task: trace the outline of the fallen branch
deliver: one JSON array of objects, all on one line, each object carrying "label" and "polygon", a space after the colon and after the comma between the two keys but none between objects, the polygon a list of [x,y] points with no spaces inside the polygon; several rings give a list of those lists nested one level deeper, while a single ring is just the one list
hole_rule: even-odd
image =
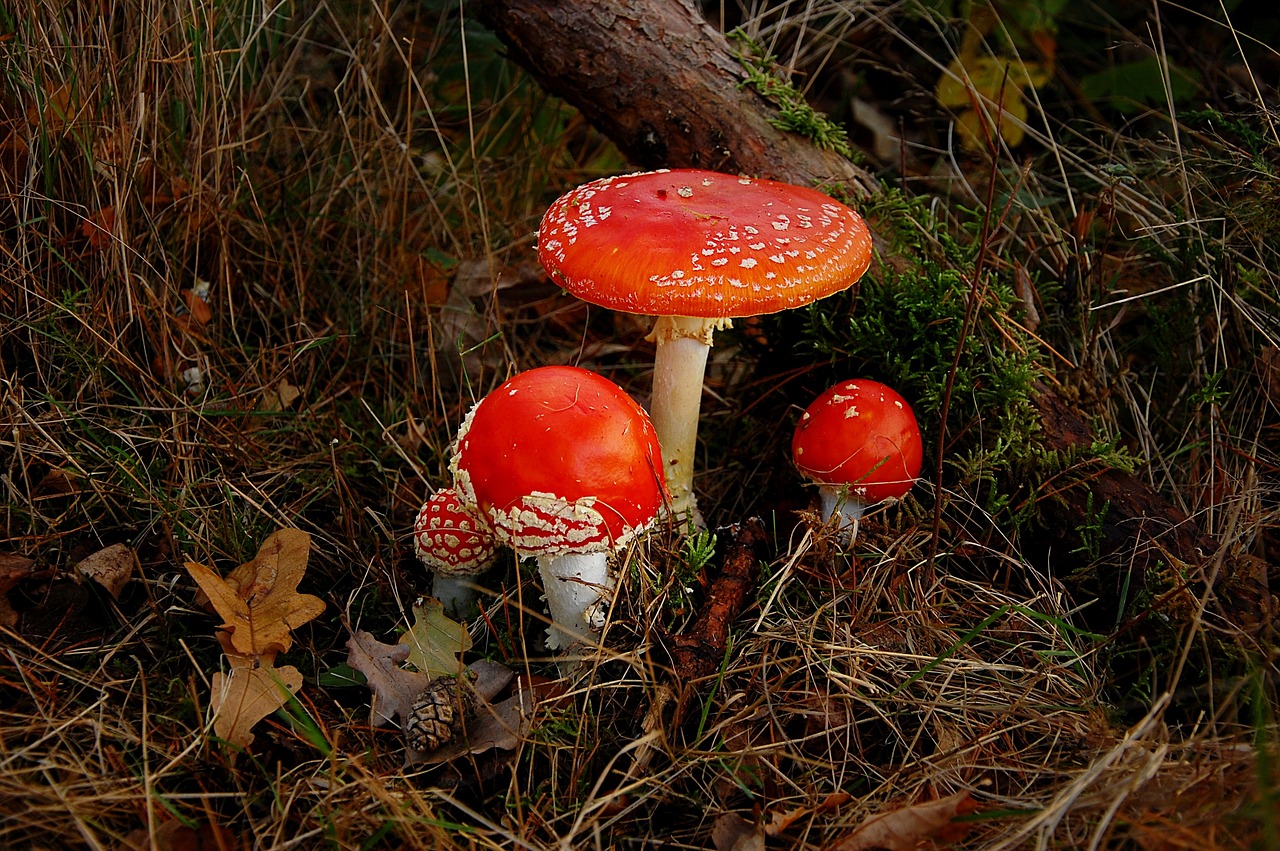
[{"label": "fallen branch", "polygon": [[720,571],[708,588],[705,603],[687,633],[668,637],[665,643],[676,681],[687,682],[711,675],[719,669],[726,649],[730,627],[753,597],[759,577],[759,565],[764,557],[767,537],[763,521],[757,517],[752,517],[743,522],[720,530],[719,537],[727,542]]}]

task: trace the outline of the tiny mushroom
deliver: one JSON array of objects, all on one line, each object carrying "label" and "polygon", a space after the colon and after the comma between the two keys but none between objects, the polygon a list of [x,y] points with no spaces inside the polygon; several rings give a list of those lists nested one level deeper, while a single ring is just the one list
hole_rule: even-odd
[{"label": "tiny mushroom", "polygon": [[496,552],[496,542],[492,531],[483,520],[467,510],[459,500],[455,489],[443,488],[430,497],[419,512],[414,529],[415,551],[418,557],[433,573],[433,595],[444,604],[446,612],[456,617],[464,617],[470,614],[478,596],[478,588],[474,579],[493,563]]},{"label": "tiny mushroom", "polygon": [[828,522],[839,512],[838,529],[856,537],[859,518],[869,504],[899,499],[908,492],[918,477],[922,462],[922,439],[914,413],[900,394],[879,382],[863,379],[844,381],[821,394],[804,412],[793,437],[792,456],[801,473],[819,485],[822,515]]},{"label": "tiny mushroom", "polygon": [[766,180],[688,169],[633,174],[591,181],[560,197],[546,212],[538,231],[538,257],[554,281],[581,299],[613,309],[658,317],[651,337],[656,343],[651,415],[660,440],[674,517],[697,516],[692,487],[692,467],[705,366],[714,330],[727,326],[732,318],[775,312],[807,304],[853,285],[870,266],[872,237],[859,214],[815,189]]},{"label": "tiny mushroom", "polygon": [[486,516],[500,542],[510,545],[519,555],[536,557],[553,623],[547,646],[564,649],[590,632],[602,629],[615,582],[608,565],[609,557],[653,524],[666,496],[658,442],[648,415],[621,388],[601,376],[576,367],[550,366],[519,373],[481,400],[464,419],[455,443],[450,465],[462,500]]}]

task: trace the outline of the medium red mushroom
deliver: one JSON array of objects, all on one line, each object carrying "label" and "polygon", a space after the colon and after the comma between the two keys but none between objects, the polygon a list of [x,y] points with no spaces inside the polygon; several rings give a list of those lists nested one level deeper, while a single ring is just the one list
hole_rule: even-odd
[{"label": "medium red mushroom", "polygon": [[450,464],[461,499],[488,519],[498,539],[521,555],[537,559],[554,626],[547,642],[552,649],[563,648],[602,627],[615,583],[608,566],[609,557],[653,524],[666,494],[659,445],[648,415],[620,387],[598,375],[575,367],[557,366],[534,369],[514,376],[479,402],[465,418],[456,440]]},{"label": "medium red mushroom", "polygon": [[691,476],[705,365],[714,330],[727,326],[732,318],[776,312],[806,304],[851,286],[867,270],[873,249],[869,232],[860,215],[827,195],[809,188],[700,170],[671,170],[612,177],[590,182],[563,195],[546,212],[538,232],[538,257],[555,282],[582,299],[616,310],[659,316],[652,335],[656,346],[651,415],[660,440],[674,516],[697,515]]},{"label": "medium red mushroom", "polygon": [[822,515],[828,522],[839,513],[838,528],[856,536],[859,519],[868,505],[903,497],[916,482],[922,463],[922,439],[914,413],[900,394],[880,382],[856,378],[839,384],[822,393],[803,413],[791,443],[794,462],[803,474],[819,485]]},{"label": "medium red mushroom", "polygon": [[419,512],[415,525],[414,536],[415,552],[424,565],[434,573],[432,594],[444,604],[446,612],[457,617],[467,616],[476,602],[479,590],[474,578],[492,566],[496,553],[496,542],[492,531],[483,520],[464,508],[453,488],[443,488],[430,497]]}]

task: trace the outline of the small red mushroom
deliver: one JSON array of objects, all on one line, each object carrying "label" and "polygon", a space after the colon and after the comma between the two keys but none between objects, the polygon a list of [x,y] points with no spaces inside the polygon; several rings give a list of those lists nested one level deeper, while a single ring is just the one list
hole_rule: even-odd
[{"label": "small red mushroom", "polygon": [[627,175],[592,181],[564,194],[547,210],[538,230],[538,258],[556,283],[586,301],[616,310],[658,316],[652,335],[656,345],[651,413],[660,441],[674,516],[697,515],[692,489],[692,468],[705,366],[714,331],[738,317],[770,313],[807,304],[853,285],[869,267],[872,251],[871,235],[861,217],[847,206],[812,188],[688,168]]},{"label": "small red mushroom", "polygon": [[601,630],[615,581],[608,568],[608,557],[653,524],[666,496],[658,442],[648,415],[618,385],[598,375],[576,367],[552,366],[521,372],[497,388],[472,409],[459,430],[450,464],[460,497],[488,520],[498,539],[523,556],[536,556],[554,626],[547,643],[554,649],[568,646],[589,631]]},{"label": "small red mushroom", "polygon": [[484,521],[464,508],[453,488],[443,488],[430,497],[419,512],[415,525],[414,536],[415,551],[418,557],[433,573],[433,595],[444,604],[446,612],[456,616],[467,616],[476,602],[478,589],[474,579],[493,563],[496,552],[496,543],[493,533]]},{"label": "small red mushroom", "polygon": [[829,521],[839,512],[838,527],[856,537],[858,520],[868,505],[903,497],[916,481],[922,464],[922,439],[914,413],[900,394],[880,382],[856,378],[839,384],[822,393],[803,413],[791,443],[794,462],[803,474],[818,484],[823,517]]}]

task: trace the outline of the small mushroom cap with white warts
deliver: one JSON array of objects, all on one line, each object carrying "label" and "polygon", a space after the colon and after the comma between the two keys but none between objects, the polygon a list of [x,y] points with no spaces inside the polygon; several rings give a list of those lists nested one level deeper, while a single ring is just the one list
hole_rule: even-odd
[{"label": "small mushroom cap with white warts", "polygon": [[597,179],[568,192],[551,205],[540,224],[538,239],[539,259],[555,282],[584,300],[617,310],[648,315],[723,319],[776,312],[806,304],[851,286],[869,267],[873,246],[867,226],[855,211],[817,190],[779,182],[686,168]]},{"label": "small mushroom cap with white warts", "polygon": [[802,473],[819,484],[848,487],[849,496],[865,504],[903,497],[916,481],[922,464],[922,438],[915,416],[904,398],[886,385],[867,379],[843,381],[822,394],[803,412],[792,442],[793,459]]},{"label": "small mushroom cap with white warts", "polygon": [[428,499],[420,511],[415,524],[414,540],[416,556],[429,568],[439,574],[454,576],[474,575],[483,572],[493,561],[496,551],[496,542],[493,534],[484,521],[467,510],[459,500],[456,491],[450,487],[438,491]]},{"label": "small mushroom cap with white warts", "polygon": [[472,409],[459,430],[450,464],[461,499],[484,514],[500,540],[526,556],[613,551],[653,524],[666,496],[658,442],[647,413],[618,386],[599,375],[576,367],[552,366],[521,372],[493,391]]}]

